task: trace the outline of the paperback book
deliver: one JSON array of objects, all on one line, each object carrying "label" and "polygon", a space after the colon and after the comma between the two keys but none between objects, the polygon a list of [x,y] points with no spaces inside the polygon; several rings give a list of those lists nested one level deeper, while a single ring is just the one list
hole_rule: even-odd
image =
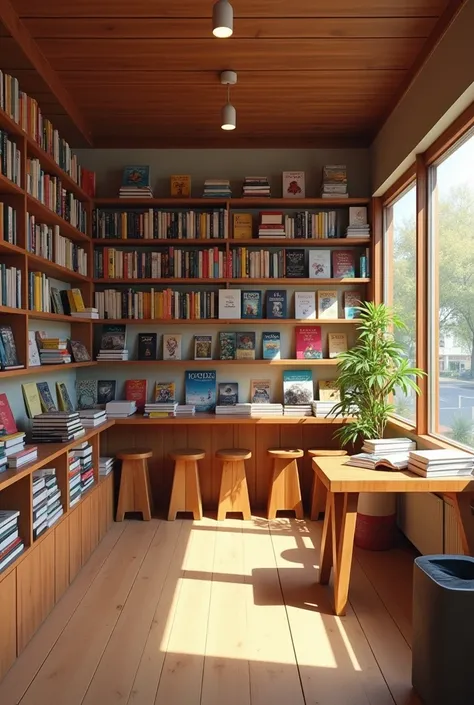
[{"label": "paperback book", "polygon": [[347,335],[344,333],[328,333],[328,346],[329,358],[331,359],[335,358],[341,353],[347,352]]},{"label": "paperback book", "polygon": [[241,289],[220,289],[218,293],[218,313],[219,319],[241,319]]},{"label": "paperback book", "polygon": [[148,189],[151,187],[150,178],[150,166],[134,166],[126,166],[123,171],[122,182],[122,188],[130,189]]},{"label": "paperback book", "polygon": [[316,319],[316,295],[314,291],[309,292],[295,291],[295,319],[308,320]]},{"label": "paperback book", "polygon": [[284,171],[282,175],[282,194],[283,198],[305,198],[305,171]]},{"label": "paperback book", "polygon": [[138,333],[138,360],[142,360],[144,361],[157,359],[157,333]]},{"label": "paperback book", "polygon": [[171,196],[181,198],[187,198],[191,196],[191,175],[172,175],[170,178]]},{"label": "paperback book", "polygon": [[287,290],[268,290],[266,294],[266,317],[269,319],[283,319],[287,318]]},{"label": "paperback book", "polygon": [[233,213],[233,235],[234,239],[252,239],[253,219],[251,213]]},{"label": "paperback book", "polygon": [[67,389],[65,383],[60,383],[56,382],[56,391],[59,411],[73,412],[74,408]]},{"label": "paperback book", "polygon": [[236,359],[255,359],[256,337],[255,332],[237,332],[236,337]]},{"label": "paperback book", "polygon": [[296,336],[296,359],[323,359],[322,351],[321,326],[313,326],[309,327],[297,326],[295,330]]},{"label": "paperback book", "polygon": [[346,319],[354,319],[358,318],[359,312],[359,308],[361,304],[360,297],[360,293],[356,291],[348,291],[344,293],[344,315]]},{"label": "paperback book", "polygon": [[38,389],[36,383],[27,383],[22,385],[22,390],[26,408],[28,416],[31,419],[38,415],[42,413],[42,408],[41,401]]},{"label": "paperback book", "polygon": [[243,319],[260,319],[263,317],[262,310],[262,291],[242,291],[242,299],[241,314]]},{"label": "paperback book", "polygon": [[10,435],[18,432],[15,420],[7,397],[6,393],[0,393],[0,424],[3,425],[5,431],[7,435]]},{"label": "paperback book", "polygon": [[317,248],[309,250],[309,277],[316,279],[322,278],[324,279],[331,278],[331,250],[327,249],[315,249]]},{"label": "paperback book", "polygon": [[354,251],[350,250],[334,250],[332,254],[333,273],[333,277],[337,279],[342,278],[355,278],[355,262]]},{"label": "paperback book", "polygon": [[234,405],[238,403],[238,383],[234,382],[225,383],[218,383],[218,405],[225,406]]},{"label": "paperback book", "polygon": [[126,325],[118,324],[109,324],[103,326],[100,348],[102,350],[109,350],[124,351],[126,348]]},{"label": "paperback book", "polygon": [[147,401],[147,379],[128,379],[125,383],[125,399],[128,401],[135,401],[138,410],[142,411]]},{"label": "paperback book", "polygon": [[319,401],[331,401],[336,403],[340,401],[340,391],[335,380],[319,380],[318,384],[319,390]]},{"label": "paperback book", "polygon": [[235,359],[236,349],[236,332],[219,332],[219,340],[220,360],[231,360]]},{"label": "paperback book", "polygon": [[78,363],[91,361],[91,357],[85,346],[82,342],[74,340],[70,340],[70,346],[71,352],[74,362]]},{"label": "paperback book", "polygon": [[97,380],[77,380],[76,387],[77,409],[91,409],[95,407],[97,403]]},{"label": "paperback book", "polygon": [[212,360],[212,335],[194,335],[194,360]]},{"label": "paperback book", "polygon": [[34,331],[29,331],[28,336],[28,363],[29,367],[38,366],[42,363],[41,362],[35,333]]},{"label": "paperback book", "polygon": [[21,364],[20,365],[13,333],[11,326],[5,325],[0,326],[0,368],[4,370],[21,369],[25,366]]},{"label": "paperback book", "polygon": [[251,403],[260,404],[266,404],[271,402],[271,379],[251,379],[250,399]]},{"label": "paperback book", "polygon": [[154,399],[154,403],[170,403],[176,401],[175,394],[175,382],[155,382]]},{"label": "paperback book", "polygon": [[108,403],[115,400],[116,386],[116,380],[99,380],[97,383],[97,403],[102,406],[104,406]]},{"label": "paperback book", "polygon": [[317,294],[318,302],[318,319],[338,319],[338,292],[334,290],[328,291],[319,290]]},{"label": "paperback book", "polygon": [[287,248],[285,251],[285,262],[286,278],[305,278],[307,275],[305,260],[305,249],[299,249]]},{"label": "paperback book", "polygon": [[41,403],[42,411],[47,412],[56,410],[56,406],[53,400],[49,385],[47,382],[38,382],[37,387]]},{"label": "paperback book", "polygon": [[203,370],[201,371],[186,371],[185,376],[185,404],[195,406],[197,412],[210,412],[214,411],[216,403],[216,371]]},{"label": "paperback book", "polygon": [[314,396],[312,374],[311,370],[285,370],[283,373],[283,388],[284,404],[293,406],[310,404],[313,400]]},{"label": "paperback book", "polygon": [[163,360],[167,360],[171,361],[176,360],[182,360],[182,336],[173,334],[164,334],[163,337]]},{"label": "paperback book", "polygon": [[268,360],[280,359],[280,332],[263,332],[262,337],[262,343],[263,359],[270,359]]}]

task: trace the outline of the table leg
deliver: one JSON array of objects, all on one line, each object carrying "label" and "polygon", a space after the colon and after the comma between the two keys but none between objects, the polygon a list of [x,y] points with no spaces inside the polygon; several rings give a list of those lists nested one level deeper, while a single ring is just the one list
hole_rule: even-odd
[{"label": "table leg", "polygon": [[334,584],[334,603],[336,615],[341,616],[345,614],[348,596],[354,541],[355,530],[357,515],[358,493],[334,493],[333,538]]},{"label": "table leg", "polygon": [[324,520],[322,535],[320,555],[320,561],[319,582],[322,584],[328,584],[333,563],[332,538],[332,494],[328,492],[326,499],[325,515]]},{"label": "table leg", "polygon": [[471,504],[474,498],[474,494],[466,492],[467,493],[457,493],[453,495],[454,506],[459,526],[461,538],[464,554],[474,556],[474,517],[471,510]]}]

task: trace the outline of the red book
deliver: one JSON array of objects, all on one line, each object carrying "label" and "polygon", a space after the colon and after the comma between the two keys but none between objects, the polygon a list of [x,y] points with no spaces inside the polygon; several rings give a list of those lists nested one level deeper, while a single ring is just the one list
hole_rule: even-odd
[{"label": "red book", "polygon": [[21,538],[17,537],[1,552],[0,553],[0,562],[2,562],[8,555],[10,553],[15,549],[16,549],[21,542]]},{"label": "red book", "polygon": [[296,359],[323,359],[322,350],[321,327],[317,326],[306,327],[302,326],[297,326],[295,330],[296,332]]},{"label": "red book", "polygon": [[332,278],[351,278],[355,277],[355,259],[353,250],[334,250],[332,253]]},{"label": "red book", "polygon": [[125,384],[125,397],[127,401],[136,401],[137,408],[142,410],[144,408],[147,398],[147,380],[143,379],[128,379]]},{"label": "red book", "polygon": [[4,426],[7,435],[13,434],[18,432],[18,431],[6,394],[2,393],[0,396],[0,423]]}]

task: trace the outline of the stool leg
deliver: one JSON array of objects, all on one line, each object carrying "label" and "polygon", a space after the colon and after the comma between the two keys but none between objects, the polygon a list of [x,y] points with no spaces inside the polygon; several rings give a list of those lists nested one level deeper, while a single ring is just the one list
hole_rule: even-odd
[{"label": "stool leg", "polygon": [[181,510],[185,507],[185,482],[186,464],[184,461],[178,460],[175,464],[172,488],[168,516],[168,520],[171,521],[175,520],[177,512]]},{"label": "stool leg", "polygon": [[319,520],[321,514],[324,510],[326,501],[327,491],[324,485],[316,474],[314,473],[312,494],[311,511],[310,519],[314,521]]},{"label": "stool leg", "polygon": [[303,519],[304,515],[300,488],[298,468],[297,460],[293,459],[287,468],[286,473],[286,496],[285,496],[287,508],[290,509],[294,509],[296,518],[299,519]]},{"label": "stool leg", "polygon": [[202,504],[197,461],[188,461],[186,464],[186,510],[192,512],[195,520],[201,520],[203,515]]},{"label": "stool leg", "polygon": [[227,512],[241,512],[244,520],[250,520],[251,514],[246,475],[244,461],[224,461],[223,464],[218,507],[217,518],[220,521],[225,519]]},{"label": "stool leg", "polygon": [[296,518],[303,519],[303,510],[299,480],[298,467],[296,459],[289,461],[285,459],[275,458],[271,485],[267,508],[267,518],[274,519],[278,510],[294,510]]},{"label": "stool leg", "polygon": [[133,496],[134,492],[133,485],[133,461],[128,461],[124,460],[122,463],[122,469],[121,473],[119,495],[116,516],[116,521],[119,522],[123,521],[126,510],[129,511],[129,507],[133,506]]},{"label": "stool leg", "polygon": [[134,509],[142,513],[143,520],[150,521],[151,519],[151,508],[148,471],[146,459],[134,461]]}]

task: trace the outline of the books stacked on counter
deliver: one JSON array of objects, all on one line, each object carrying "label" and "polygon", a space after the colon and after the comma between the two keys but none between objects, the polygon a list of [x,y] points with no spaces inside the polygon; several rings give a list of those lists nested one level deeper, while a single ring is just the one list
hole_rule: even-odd
[{"label": "books stacked on counter", "polygon": [[321,189],[321,194],[322,198],[328,198],[332,199],[341,198],[348,198],[347,183],[347,171],[345,165],[327,165],[323,167],[323,173]]},{"label": "books stacked on counter", "polygon": [[29,463],[34,462],[37,458],[37,446],[33,445],[23,445],[22,449],[17,451],[13,453],[7,451],[8,468],[13,469],[17,469]]},{"label": "books stacked on counter", "polygon": [[53,469],[41,469],[33,473],[33,491],[35,487],[35,482],[42,483],[40,486],[45,488],[47,493],[46,508],[47,509],[45,517],[46,523],[46,528],[52,527],[64,512],[61,500],[61,492],[57,482],[56,471],[53,467]]},{"label": "books stacked on counter", "polygon": [[260,213],[260,221],[258,231],[258,238],[262,239],[269,238],[280,238],[284,239],[286,237],[286,233],[284,221],[284,216],[283,212],[275,211],[265,211]]},{"label": "books stacked on counter", "polygon": [[33,519],[33,539],[36,540],[48,527],[48,492],[46,485],[45,478],[34,474],[32,480],[32,497]]},{"label": "books stacked on counter", "polygon": [[0,509],[0,571],[7,567],[15,558],[21,554],[24,549],[24,544],[19,534],[19,518],[20,514],[19,510]]},{"label": "books stacked on counter", "polygon": [[351,456],[344,464],[374,470],[385,470],[389,469],[394,470],[403,470],[408,467],[409,455],[410,451],[416,449],[416,443],[408,438],[391,438],[387,439],[365,439],[361,453]]},{"label": "books stacked on counter", "polygon": [[99,426],[107,421],[107,415],[105,410],[101,409],[82,409],[78,411],[80,420],[83,425],[85,429],[92,428]]},{"label": "books stacked on counter", "polygon": [[232,194],[231,190],[230,181],[226,179],[205,179],[204,185],[203,198],[231,198]]},{"label": "books stacked on counter", "polygon": [[91,307],[86,307],[81,311],[73,311],[71,310],[70,314],[74,319],[74,317],[78,318],[97,319],[99,318],[99,312],[97,308]]},{"label": "books stacked on counter", "polygon": [[195,416],[196,410],[195,405],[189,404],[178,404],[176,411],[176,417],[190,417]]},{"label": "books stacked on counter", "polygon": [[249,403],[237,403],[230,405],[216,405],[215,410],[216,415],[244,416],[251,417],[251,411],[252,405]]},{"label": "books stacked on counter", "polygon": [[268,415],[273,416],[279,416],[283,415],[283,405],[279,403],[251,403],[251,416],[264,416]]},{"label": "books stacked on counter", "polygon": [[316,400],[312,402],[312,412],[315,417],[322,418],[327,417],[334,418],[335,414],[333,410],[337,402],[331,401],[324,401]]},{"label": "books stacked on counter", "polygon": [[70,352],[68,349],[67,340],[58,338],[41,338],[41,346],[39,350],[41,365],[57,364],[69,364],[72,360]]},{"label": "books stacked on counter", "polygon": [[426,478],[431,477],[453,477],[468,476],[472,475],[474,468],[474,455],[464,451],[460,451],[446,449],[438,450],[412,451],[409,453],[408,466],[409,471]]},{"label": "books stacked on counter", "polygon": [[92,456],[93,450],[91,445],[87,442],[84,442],[77,446],[71,451],[71,455],[80,462],[81,488],[81,494],[87,491],[94,483],[94,472]]},{"label": "books stacked on counter", "polygon": [[81,486],[81,464],[80,459],[73,454],[69,454],[69,466],[68,470],[69,490],[69,506],[72,507],[80,501],[82,493]]},{"label": "books stacked on counter", "polygon": [[152,418],[175,417],[178,404],[177,402],[172,401],[170,402],[154,402],[146,403],[144,409],[144,417]]},{"label": "books stacked on counter", "polygon": [[283,410],[284,417],[285,416],[302,417],[311,416],[313,415],[312,408],[312,404],[287,405],[285,403]]},{"label": "books stacked on counter", "polygon": [[112,471],[115,458],[113,457],[100,457],[99,462],[99,476],[104,477],[108,476]]},{"label": "books stacked on counter", "polygon": [[26,433],[19,431],[15,431],[15,432],[2,435],[1,439],[4,444],[5,452],[7,459],[19,452],[23,451],[25,447],[25,441]]},{"label": "books stacked on counter", "polygon": [[111,401],[106,404],[106,413],[109,418],[126,418],[134,414],[137,410],[136,401],[134,400],[132,401]]},{"label": "books stacked on counter", "polygon": [[271,194],[270,185],[268,178],[264,176],[247,176],[244,180],[242,193],[243,197],[255,197],[259,198],[264,197],[270,197]]},{"label": "books stacked on counter", "polygon": [[86,433],[78,412],[50,411],[38,415],[33,418],[32,429],[32,438],[34,442],[70,442],[80,438]]},{"label": "books stacked on counter", "polygon": [[150,173],[150,169],[149,165],[142,165],[138,166],[126,166],[123,171],[122,182],[119,192],[119,198],[152,198],[153,194],[151,186]]}]

